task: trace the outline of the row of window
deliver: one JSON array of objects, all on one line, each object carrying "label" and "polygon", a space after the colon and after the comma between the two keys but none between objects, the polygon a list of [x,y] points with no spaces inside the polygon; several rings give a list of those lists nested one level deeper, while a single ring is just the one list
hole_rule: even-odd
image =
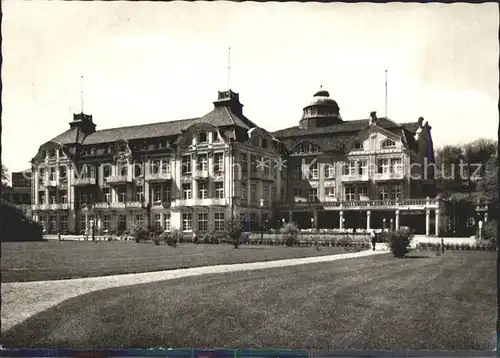
[{"label": "row of window", "polygon": [[[250,202],[256,202],[260,199],[263,199],[266,204],[270,200],[274,202],[277,200],[277,190],[276,186],[272,185],[263,184],[262,191],[262,197],[258,199],[257,192],[257,184],[253,182],[250,186]],[[247,201],[249,193],[248,192],[248,184],[245,182],[241,182],[240,187],[240,201]],[[285,194],[285,189],[283,186],[280,191],[280,200],[284,200]]]},{"label": "row of window", "polygon": [[[381,174],[386,174],[390,173],[401,174],[403,173],[402,159],[398,158],[394,158],[392,159],[379,159],[377,162],[377,172]],[[295,165],[293,175],[292,173],[293,180],[300,180],[304,175],[310,179],[319,179],[319,166],[317,162],[307,167],[300,164]],[[344,164],[344,175],[368,175],[368,160],[351,160]],[[325,179],[331,179],[335,178],[335,164],[324,163],[324,175]]]},{"label": "row of window", "polygon": [[[401,185],[395,185],[391,186],[379,186],[379,199],[382,200],[397,200],[402,198],[403,191]],[[345,186],[345,200],[348,201],[358,200],[362,200],[362,198],[368,198],[368,186]],[[307,199],[311,202],[315,202],[319,201],[318,190],[317,188],[309,189]],[[335,198],[335,187],[329,187],[325,189],[325,198]],[[295,189],[295,197],[303,198],[304,196],[303,192],[299,189]]]}]

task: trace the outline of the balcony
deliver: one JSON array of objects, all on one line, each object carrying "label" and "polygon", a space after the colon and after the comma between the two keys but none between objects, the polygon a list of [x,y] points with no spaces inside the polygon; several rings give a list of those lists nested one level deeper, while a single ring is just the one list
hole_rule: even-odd
[{"label": "balcony", "polygon": [[111,202],[113,203],[109,203],[109,207],[113,209],[124,209],[126,206],[125,202]]},{"label": "balcony", "polygon": [[53,204],[36,204],[32,205],[32,210],[41,210],[52,211],[65,210],[69,210],[70,206],[68,203],[57,203]]},{"label": "balcony", "polygon": [[341,177],[342,182],[368,182],[369,180],[369,175],[366,173],[362,174],[346,174],[342,175],[342,179]]},{"label": "balcony", "polygon": [[43,184],[46,187],[56,187],[57,185],[57,180],[53,179],[55,180],[48,179],[44,181]]},{"label": "balcony", "polygon": [[163,201],[159,200],[161,201],[156,201],[152,202],[152,207],[160,208],[169,208],[171,206],[171,202],[170,200],[166,201]]},{"label": "balcony", "polygon": [[96,178],[92,178],[90,177],[88,178],[76,178],[73,185],[76,186],[80,187],[85,186],[96,185]]},{"label": "balcony", "polygon": [[222,199],[216,198],[208,198],[204,199],[179,199],[175,200],[173,207],[194,207],[203,206],[201,207],[210,206],[227,206],[229,203],[227,199],[223,198]]},{"label": "balcony", "polygon": [[198,170],[193,173],[193,178],[196,180],[207,180],[209,176],[208,170]]},{"label": "balcony", "polygon": [[96,209],[108,209],[110,206],[110,204],[106,202],[98,202],[100,203],[95,203],[94,206]]},{"label": "balcony", "polygon": [[170,180],[172,180],[172,175],[169,171],[169,173],[149,173],[145,175],[145,180],[148,182],[162,182]]},{"label": "balcony", "polygon": [[297,210],[304,211],[317,209],[324,210],[334,210],[338,211],[343,210],[403,210],[410,209],[415,210],[428,208],[431,209],[437,209],[439,206],[439,199],[401,199],[399,200],[363,200],[341,201],[306,202],[274,203],[273,206],[276,210]]},{"label": "balcony", "polygon": [[216,181],[220,181],[224,180],[224,172],[219,170],[218,170],[213,173],[213,180]]},{"label": "balcony", "polygon": [[375,173],[373,176],[373,180],[376,181],[384,181],[401,180],[404,178],[404,174],[401,170],[400,172],[393,172],[379,173]]},{"label": "balcony", "polygon": [[104,179],[105,182],[110,185],[120,185],[130,183],[132,182],[132,178],[130,176],[126,175],[117,175],[115,176],[110,176]]},{"label": "balcony", "polygon": [[129,201],[125,202],[125,207],[128,208],[142,208],[143,206],[142,202],[138,201]]},{"label": "balcony", "polygon": [[94,204],[86,203],[81,203],[79,206],[81,211],[88,211],[92,209],[95,205]]}]

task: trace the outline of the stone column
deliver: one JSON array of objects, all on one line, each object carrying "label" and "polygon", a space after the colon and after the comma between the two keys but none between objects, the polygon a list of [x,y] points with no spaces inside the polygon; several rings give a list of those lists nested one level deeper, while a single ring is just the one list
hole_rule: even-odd
[{"label": "stone column", "polygon": [[440,214],[439,209],[436,209],[435,212],[435,235],[438,236],[439,236],[439,218]]},{"label": "stone column", "polygon": [[197,199],[198,197],[198,183],[196,179],[195,180],[195,176],[198,172],[197,163],[197,156],[193,154],[191,156],[191,161],[192,167],[191,172],[192,170],[192,176],[193,180],[191,182],[192,188],[191,186],[192,196],[193,199]]},{"label": "stone column", "polygon": [[39,171],[38,167],[33,170],[33,175],[34,179],[33,181],[34,193],[34,197],[31,201],[35,204],[39,204],[39,194],[38,196],[39,190]]},{"label": "stone column", "polygon": [[396,210],[395,213],[395,229],[398,230],[399,230],[400,222],[400,218],[399,214],[400,214],[399,210]]},{"label": "stone column", "polygon": [[289,219],[290,224],[292,221],[293,223],[293,213],[290,209],[288,213]]},{"label": "stone column", "polygon": [[339,214],[339,227],[341,230],[344,229],[344,218],[343,211],[340,211]]},{"label": "stone column", "polygon": [[86,231],[87,230],[89,226],[87,225],[89,225],[88,218],[88,214],[86,211],[85,216],[85,223],[84,227]]},{"label": "stone column", "polygon": [[430,213],[429,209],[426,209],[426,216],[425,223],[426,227],[425,232],[426,232],[426,236],[429,236],[430,234]]},{"label": "stone column", "polygon": [[314,222],[314,229],[317,230],[318,228],[318,214],[317,210],[314,210],[313,214]]},{"label": "stone column", "polygon": [[366,222],[367,230],[370,230],[371,226],[371,211],[368,210],[366,213]]}]

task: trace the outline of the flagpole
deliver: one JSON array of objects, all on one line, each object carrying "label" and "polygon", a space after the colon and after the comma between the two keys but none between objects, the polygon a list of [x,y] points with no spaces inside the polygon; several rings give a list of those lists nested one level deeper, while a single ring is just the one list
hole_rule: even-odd
[{"label": "flagpole", "polygon": [[387,77],[387,70],[385,70],[385,116],[387,119],[387,94],[388,90]]}]

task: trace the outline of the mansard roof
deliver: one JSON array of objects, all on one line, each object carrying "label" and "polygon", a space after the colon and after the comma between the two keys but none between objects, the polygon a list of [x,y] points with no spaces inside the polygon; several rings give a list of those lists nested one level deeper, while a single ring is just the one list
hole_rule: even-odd
[{"label": "mansard roof", "polygon": [[89,145],[114,142],[120,140],[134,140],[161,137],[175,136],[180,135],[183,129],[195,124],[206,122],[218,127],[227,127],[234,126],[242,128],[246,131],[251,128],[256,127],[254,123],[244,116],[235,114],[228,107],[217,107],[202,117],[163,122],[121,127],[99,130],[86,136],[77,128],[73,128],[66,131],[55,137],[51,141],[65,145],[78,143],[84,145]]}]

